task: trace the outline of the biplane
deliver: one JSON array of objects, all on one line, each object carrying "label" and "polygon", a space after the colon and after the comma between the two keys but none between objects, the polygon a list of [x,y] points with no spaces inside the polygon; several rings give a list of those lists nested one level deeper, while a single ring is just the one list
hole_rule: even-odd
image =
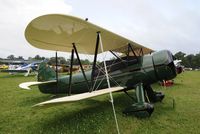
[{"label": "biplane", "polygon": [[9,68],[5,70],[1,70],[1,72],[7,72],[11,74],[21,73],[25,73],[24,76],[28,76],[30,73],[34,72],[34,74],[37,70],[38,64],[42,62],[33,62],[29,64],[25,63],[22,65],[16,67],[16,65],[9,65]]},{"label": "biplane", "polygon": [[[37,77],[38,81],[34,82],[26,82],[19,85],[22,89],[30,89],[30,86],[37,85],[39,89],[42,93],[53,94],[66,94],[66,96],[49,100],[35,105],[36,106],[43,106],[67,103],[77,101],[113,92],[125,92],[129,97],[133,98],[127,90],[135,90],[135,94],[137,99],[135,103],[128,107],[123,111],[126,114],[141,112],[146,112],[150,116],[154,109],[152,102],[162,101],[165,95],[161,92],[157,92],[152,89],[151,84],[159,81],[172,79],[176,77],[176,69],[173,62],[173,58],[170,51],[166,50],[155,52],[151,49],[143,46],[123,37],[91,23],[86,20],[71,16],[58,14],[50,14],[48,15],[40,16],[29,23],[25,31],[25,39],[33,46],[41,49],[66,52],[70,52],[71,54],[70,75],[58,77],[58,73],[52,69],[44,62],[39,65],[38,75]],[[84,54],[93,55],[93,61],[92,70],[84,71],[81,63],[79,54]],[[97,64],[98,55],[105,52],[109,52],[116,58],[111,60],[105,60],[101,63]],[[81,70],[81,72],[74,74],[72,72],[74,56],[78,59]]]}]

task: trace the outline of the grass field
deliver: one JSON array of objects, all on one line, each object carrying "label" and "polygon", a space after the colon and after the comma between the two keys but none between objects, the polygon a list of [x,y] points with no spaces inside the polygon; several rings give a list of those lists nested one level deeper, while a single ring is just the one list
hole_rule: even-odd
[{"label": "grass field", "polygon": [[[58,134],[94,134],[98,133],[107,134],[112,134],[116,133],[116,129],[111,104],[108,95],[101,96],[83,101],[79,102],[41,109],[32,108],[31,106],[37,103],[50,99],[52,95],[46,95],[39,92],[35,86],[31,91],[22,90],[18,86],[18,84],[26,81],[35,81],[35,76],[24,77],[23,75],[12,76],[5,73],[0,73],[0,134]],[[126,116],[122,114],[123,109],[131,104],[133,102],[123,93],[114,93],[114,101],[121,134],[199,134],[200,132],[200,71],[192,71],[190,72],[185,72],[179,75],[175,80],[176,84],[172,87],[164,89],[156,84],[152,87],[163,91],[166,96],[162,103],[156,103],[154,112],[150,118],[140,119],[133,116]],[[173,108],[173,98],[175,101],[175,108]]]}]

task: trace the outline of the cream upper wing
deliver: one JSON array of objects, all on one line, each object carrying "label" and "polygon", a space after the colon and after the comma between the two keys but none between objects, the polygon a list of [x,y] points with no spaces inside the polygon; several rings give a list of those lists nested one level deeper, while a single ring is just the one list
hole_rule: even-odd
[{"label": "cream upper wing", "polygon": [[35,47],[42,49],[49,50],[68,52],[71,52],[72,47],[72,43],[75,43],[79,53],[86,54],[94,54],[97,32],[101,32],[101,37],[104,47],[104,51],[107,51],[116,49],[125,46],[129,43],[134,46],[134,49],[141,48],[143,48],[144,54],[149,53],[154,50],[150,49],[125,38],[93,24],[81,19],[76,17],[58,14],[50,14],[48,15],[41,16],[37,18],[36,18],[29,23],[25,31],[25,36],[28,42]]}]

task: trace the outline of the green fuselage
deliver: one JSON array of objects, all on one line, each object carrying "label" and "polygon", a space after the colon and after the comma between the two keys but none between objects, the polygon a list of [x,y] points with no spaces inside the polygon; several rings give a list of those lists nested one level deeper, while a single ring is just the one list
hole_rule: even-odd
[{"label": "green fuselage", "polygon": [[[124,62],[119,65],[123,64],[123,66],[118,69],[113,71],[111,67],[109,72],[110,78],[111,87],[115,86],[119,86],[119,85],[127,89],[131,89],[135,87],[135,85],[139,83],[143,83],[143,85],[150,85],[158,81],[171,79],[175,77],[176,77],[176,72],[171,53],[167,50],[163,50],[152,54],[153,55],[146,55],[141,57],[137,57],[138,59],[135,63],[131,63],[131,60],[124,60],[122,61]],[[40,91],[44,93],[57,94],[68,94],[69,92],[69,75],[67,76],[63,76],[58,78],[58,83],[54,83],[43,85],[39,85],[39,87]],[[80,93],[87,92],[91,89],[91,70],[85,72],[87,80],[89,84],[89,88],[87,85],[82,73],[77,73],[72,75],[72,79],[71,92],[72,94],[76,94]],[[92,89],[95,90],[103,89],[108,87],[105,75],[102,75],[98,76],[98,71],[97,69],[97,73],[94,79],[94,85]],[[41,78],[46,78],[45,80],[51,80],[55,79],[55,72],[51,72],[49,69],[47,72],[45,68],[40,68],[39,71],[38,77],[38,81],[45,81]],[[110,66],[112,65],[108,65],[108,71]],[[111,66],[118,66],[118,64],[114,65]]]}]

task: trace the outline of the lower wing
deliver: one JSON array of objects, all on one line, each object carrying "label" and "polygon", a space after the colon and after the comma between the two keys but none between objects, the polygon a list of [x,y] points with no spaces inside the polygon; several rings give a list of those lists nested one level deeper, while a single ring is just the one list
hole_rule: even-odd
[{"label": "lower wing", "polygon": [[95,91],[91,92],[88,92],[80,94],[70,96],[62,97],[54,99],[47,101],[34,105],[34,107],[37,106],[44,106],[51,105],[60,104],[72,102],[83,100],[85,99],[94,97],[108,93],[113,92],[119,91],[124,89],[124,87],[111,87],[113,88],[108,88]]}]

